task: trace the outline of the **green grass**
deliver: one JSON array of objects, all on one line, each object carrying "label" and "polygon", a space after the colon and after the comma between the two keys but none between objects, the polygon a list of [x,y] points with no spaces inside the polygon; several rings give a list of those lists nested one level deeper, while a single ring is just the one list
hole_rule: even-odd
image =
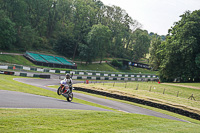
[{"label": "green grass", "polygon": [[[83,133],[90,132],[107,132],[111,133],[120,132],[138,132],[143,133],[168,132],[198,132],[200,129],[200,123],[194,120],[194,123],[188,123],[159,118],[155,117],[135,114],[130,114],[119,112],[110,112],[88,111],[75,110],[39,109],[0,109],[0,133],[9,132],[70,132],[79,132]],[[14,78],[20,78],[16,76],[0,75],[0,89],[4,90],[8,90],[29,93],[57,98],[62,99],[63,97],[58,96],[55,92],[49,91],[45,89],[40,88],[29,85],[12,80]],[[85,103],[82,101],[74,98],[73,102]]]},{"label": "green grass", "polygon": [[77,67],[77,69],[80,70],[89,70],[102,71],[106,71],[119,72],[118,70],[112,67],[105,63],[99,64],[87,64],[89,65],[83,64],[79,64],[78,62]]},{"label": "green grass", "polygon": [[200,131],[200,125],[198,124],[182,122],[165,119],[155,117],[136,114],[132,114],[111,112],[86,111],[74,110],[67,110],[45,109],[0,109],[0,133],[9,132],[49,132],[47,133],[54,132],[62,132],[85,133],[104,133],[102,132],[109,133],[124,133],[128,132],[149,133],[161,133],[159,132],[172,133],[188,132],[196,133]]},{"label": "green grass", "polygon": [[77,64],[78,68],[76,69],[81,70],[90,70],[99,71],[103,71],[118,72],[122,72],[131,73],[135,73],[150,74],[157,74],[157,73],[156,71],[146,70],[148,69],[137,68],[135,67],[130,69],[132,70],[125,70],[113,68],[113,67],[105,63],[99,64],[87,64],[89,65],[83,64],[79,64],[79,63]]},{"label": "green grass", "polygon": [[1,55],[0,53],[0,62],[8,63],[21,65],[28,66],[37,66],[35,65],[31,62],[29,61],[24,57],[20,55]]},{"label": "green grass", "polygon": [[158,71],[153,71],[146,69],[134,67],[132,67],[131,70],[118,70],[122,72],[135,73],[148,74],[158,74]]},{"label": "green grass", "polygon": [[[144,82],[129,82],[125,83],[115,83],[87,84],[78,84],[74,86],[93,89],[110,92],[111,93],[115,93],[121,95],[125,95],[133,97],[137,97],[143,99],[150,100],[152,101],[174,106],[192,111],[196,113],[200,113],[200,90],[182,87],[168,85],[149,82],[150,83]],[[193,94],[194,94],[194,96],[197,101],[187,99]],[[136,91],[136,89],[138,85],[138,89]],[[177,98],[177,95],[178,91],[179,93]]]},{"label": "green grass", "polygon": [[[39,66],[34,64],[28,60],[24,57],[20,55],[1,55],[0,53],[0,62],[5,63],[15,64],[20,65],[27,66],[31,66],[39,68],[44,68],[48,69],[61,70],[66,71],[70,70],[70,71],[73,69],[59,68],[55,68],[43,66]],[[29,71],[32,72],[37,72],[35,71]],[[40,71],[39,73],[41,73]]]},{"label": "green grass", "polygon": [[[193,123],[200,124],[200,121],[194,119],[181,115],[175,113],[160,109],[148,106],[142,105],[143,104],[139,104],[132,102],[126,101],[113,98],[107,97],[100,95],[90,93],[79,91],[74,91],[80,93],[87,95],[90,95],[96,97],[106,99],[120,102],[133,105],[137,106],[151,110],[162,113],[168,115],[184,120],[188,121]],[[59,86],[51,86],[51,88],[56,88]]]}]

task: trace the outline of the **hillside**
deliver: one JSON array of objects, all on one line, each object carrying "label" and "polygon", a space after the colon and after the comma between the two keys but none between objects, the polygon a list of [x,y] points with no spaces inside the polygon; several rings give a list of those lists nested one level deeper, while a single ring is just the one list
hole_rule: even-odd
[{"label": "hillside", "polygon": [[[86,65],[86,64],[77,63],[77,69],[80,70],[86,70],[103,71],[118,72],[122,72],[137,73],[141,73],[156,74],[156,72],[155,71],[151,71],[146,69],[138,68],[131,68],[131,70],[123,70],[117,69],[112,66],[111,66],[106,63],[98,64],[100,63],[95,63]],[[6,63],[22,65],[27,66],[42,67],[44,66],[38,66],[34,64],[21,55],[6,55],[0,54],[0,63],[2,64]],[[58,69],[57,67],[56,69]],[[62,69],[63,71],[63,68]]]},{"label": "hillside", "polygon": [[20,55],[5,55],[1,54],[0,57],[0,62],[2,63],[6,63],[15,64],[27,66],[36,66],[36,65],[29,61],[27,59]]}]

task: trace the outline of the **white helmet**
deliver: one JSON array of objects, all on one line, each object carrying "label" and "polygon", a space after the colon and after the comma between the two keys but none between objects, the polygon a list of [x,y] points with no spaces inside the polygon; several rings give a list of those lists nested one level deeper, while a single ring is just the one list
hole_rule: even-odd
[{"label": "white helmet", "polygon": [[70,79],[70,74],[68,72],[66,75],[66,79]]}]

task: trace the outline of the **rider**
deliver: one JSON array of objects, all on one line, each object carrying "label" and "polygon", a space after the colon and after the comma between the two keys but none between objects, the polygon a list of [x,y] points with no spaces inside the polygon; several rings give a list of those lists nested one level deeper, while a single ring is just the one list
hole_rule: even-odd
[{"label": "rider", "polygon": [[70,74],[67,73],[66,76],[66,78],[60,82],[62,82],[62,84],[67,84],[69,87],[71,93],[72,91],[72,79],[70,78]]}]

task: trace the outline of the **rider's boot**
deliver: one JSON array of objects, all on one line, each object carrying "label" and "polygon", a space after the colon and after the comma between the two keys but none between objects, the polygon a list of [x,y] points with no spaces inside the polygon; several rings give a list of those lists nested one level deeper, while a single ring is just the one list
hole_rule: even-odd
[{"label": "rider's boot", "polygon": [[71,94],[72,92],[72,87],[69,87]]}]

